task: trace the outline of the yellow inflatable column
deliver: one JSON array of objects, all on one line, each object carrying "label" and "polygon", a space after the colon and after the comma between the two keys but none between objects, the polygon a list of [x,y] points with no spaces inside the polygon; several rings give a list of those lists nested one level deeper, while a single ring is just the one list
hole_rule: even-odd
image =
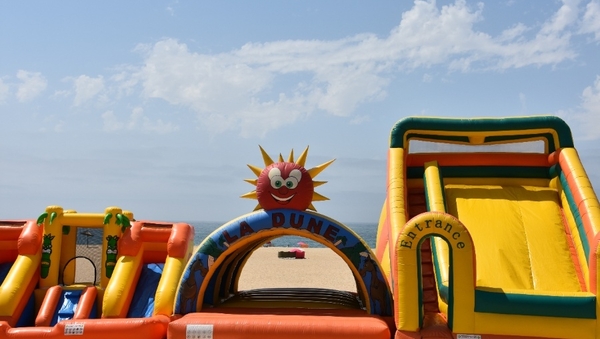
[{"label": "yellow inflatable column", "polygon": [[62,280],[65,285],[71,285],[75,283],[75,275],[76,263],[73,259],[66,267],[68,261],[77,255],[76,245],[77,239],[77,232],[76,228],[64,223],[68,220],[70,215],[77,213],[75,210],[64,210],[63,213],[64,218],[61,223],[62,228],[61,251]]},{"label": "yellow inflatable column", "polygon": [[105,209],[105,212],[103,234],[102,251],[101,280],[100,278],[101,287],[105,289],[112,274],[117,261],[118,255],[118,242],[121,237],[122,233],[123,220],[127,220],[127,225],[129,225],[129,219],[123,214],[121,209],[117,207],[109,207]]},{"label": "yellow inflatable column", "polygon": [[62,224],[60,220],[63,214],[63,209],[58,206],[48,206],[45,213],[42,214],[38,219],[38,224],[43,224],[44,226],[42,245],[41,268],[40,273],[41,277],[40,282],[40,288],[45,288],[58,285],[59,281],[58,281],[60,266],[60,260],[62,240]]},{"label": "yellow inflatable column", "polygon": [[409,220],[400,234],[396,243],[397,263],[398,276],[397,281],[396,319],[397,329],[401,331],[414,332],[419,331],[423,324],[423,303],[421,289],[422,284],[419,259],[422,240],[428,237],[434,236],[443,238],[448,244],[451,251],[452,262],[450,268],[452,272],[449,287],[451,296],[448,303],[448,326],[453,332],[464,333],[474,333],[475,283],[475,262],[473,242],[466,228],[459,220],[448,214],[440,212],[424,212]]},{"label": "yellow inflatable column", "polygon": [[598,321],[600,317],[600,298],[598,298],[598,292],[600,292],[600,241],[598,241],[598,237],[596,237],[596,242],[591,246],[595,246],[592,248],[590,248],[590,287],[590,291],[596,295],[596,338],[600,338],[600,321]]}]

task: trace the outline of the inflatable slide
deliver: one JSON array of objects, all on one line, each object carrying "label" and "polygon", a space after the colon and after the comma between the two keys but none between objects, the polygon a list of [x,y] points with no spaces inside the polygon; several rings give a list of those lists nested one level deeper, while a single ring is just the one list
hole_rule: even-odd
[{"label": "inflatable slide", "polygon": [[[315,211],[312,202],[327,199],[314,191],[314,187],[324,183],[312,181],[331,162],[306,170],[304,166],[308,148],[294,161],[293,152],[286,162],[281,157],[276,163],[261,149],[266,168],[249,166],[258,178],[246,180],[257,188],[242,197],[256,199],[259,203],[255,211],[235,219],[218,228],[202,242],[185,269],[176,298],[175,312],[182,317],[169,323],[168,338],[246,338],[250,339],[287,338],[329,338],[373,338],[390,339],[391,333],[393,305],[388,283],[374,254],[360,237],[346,226]],[[247,290],[238,290],[238,282],[245,263],[255,250],[274,239],[285,235],[294,235],[313,240],[332,250],[346,262],[356,281],[357,293],[320,288],[278,288]]]},{"label": "inflatable slide", "polygon": [[392,281],[395,304],[396,338],[600,338],[600,324],[598,320],[598,243],[600,227],[600,205],[574,147],[570,130],[564,121],[554,116],[460,119],[413,117],[401,120],[392,128],[388,158],[388,191],[379,224],[376,253],[388,278]]},{"label": "inflatable slide", "polygon": [[0,221],[0,321],[4,322],[10,326],[17,326],[29,323],[33,317],[34,307],[33,291],[37,285],[39,277],[39,270],[42,254],[42,235],[41,228],[36,225],[35,221]]},{"label": "inflatable slide", "polygon": [[[10,318],[2,317],[0,323],[0,338],[59,338],[83,335],[88,338],[127,337],[162,338],[166,337],[167,325],[172,319],[175,291],[184,268],[192,253],[194,229],[189,225],[181,223],[131,222],[132,214],[115,207],[108,207],[104,213],[78,213],[74,211],[65,211],[59,206],[49,206],[37,221],[25,224],[36,233],[29,250],[21,249],[26,243],[19,240],[19,248],[30,260],[15,261],[5,282],[18,286],[34,286],[30,288],[22,288],[25,292],[12,292],[13,312]],[[34,247],[38,250],[30,255]]]}]

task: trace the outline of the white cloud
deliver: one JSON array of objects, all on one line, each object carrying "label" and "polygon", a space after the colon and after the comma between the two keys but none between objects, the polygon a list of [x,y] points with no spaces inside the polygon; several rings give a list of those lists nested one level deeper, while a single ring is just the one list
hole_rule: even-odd
[{"label": "white cloud", "polygon": [[552,18],[543,24],[540,34],[549,35],[563,32],[568,26],[570,26],[576,22],[578,15],[578,8],[579,0],[563,0],[563,5],[559,9],[552,17]]},{"label": "white cloud", "polygon": [[21,81],[17,86],[17,91],[16,95],[17,99],[21,102],[25,102],[31,100],[37,96],[46,89],[47,85],[47,80],[38,72],[30,72],[22,70],[18,70],[16,77]]},{"label": "white cloud", "polygon": [[521,108],[520,114],[523,115],[528,115],[527,100],[527,98],[525,94],[521,92],[520,94],[519,92],[519,100]]},{"label": "white cloud", "polygon": [[106,111],[101,115],[103,122],[103,130],[107,132],[113,132],[118,131],[123,129],[125,125],[124,123],[119,121],[115,115],[113,111]]},{"label": "white cloud", "polygon": [[171,38],[156,43],[151,50],[139,75],[143,82],[144,94],[149,97],[161,98],[173,104],[181,104],[190,106],[198,111],[211,112],[217,109],[225,109],[237,107],[248,100],[252,95],[265,89],[271,81],[270,74],[264,70],[254,69],[225,55],[203,55],[189,52],[185,44],[181,44]]},{"label": "white cloud", "polygon": [[322,82],[326,83],[325,92],[317,91],[321,96],[318,102],[318,108],[338,116],[347,116],[351,114],[360,103],[384,98],[386,94],[385,87],[387,87],[389,80],[377,75],[376,65],[370,64],[360,64],[355,67],[338,67],[319,72],[317,79],[323,78]]},{"label": "white cloud", "polygon": [[131,77],[131,73],[137,71],[132,67],[126,67],[123,69],[119,69],[117,73],[111,76],[109,79],[114,85],[110,90],[116,90],[117,99],[119,98],[133,94],[138,81],[135,77]]},{"label": "white cloud", "polygon": [[139,107],[137,107],[132,110],[129,121],[127,124],[127,129],[132,130],[139,124],[139,121],[143,119],[143,108]]},{"label": "white cloud", "polygon": [[585,34],[588,33],[593,34],[596,41],[600,42],[600,0],[591,0],[586,6],[585,13],[584,13],[580,29],[580,32]]},{"label": "white cloud", "polygon": [[600,120],[600,76],[597,76],[593,85],[587,87],[583,90],[581,107],[582,111],[580,114],[581,116],[582,124],[585,129],[585,133],[584,137],[588,139],[600,139],[600,130],[597,124]]},{"label": "white cloud", "polygon": [[157,119],[156,121],[152,121],[148,118],[144,117],[142,126],[141,127],[142,131],[146,132],[150,132],[160,134],[166,134],[174,132],[180,129],[178,126],[172,123],[168,122],[163,122],[162,119]]},{"label": "white cloud", "polygon": [[369,116],[355,116],[350,122],[350,124],[357,125],[359,125],[365,122],[371,121],[371,120]]},{"label": "white cloud", "polygon": [[130,130],[128,131],[137,130],[151,133],[164,134],[171,133],[180,129],[176,124],[162,122],[162,119],[158,119],[154,121],[145,116],[141,107],[135,107],[129,117],[128,121],[120,121],[114,113],[113,111],[107,111],[102,114],[103,124],[103,130],[106,132],[114,132],[122,130]]},{"label": "white cloud", "polygon": [[3,81],[0,77],[0,103],[6,102],[5,101],[9,94],[9,86],[3,82]]},{"label": "white cloud", "polygon": [[237,123],[241,124],[241,135],[245,137],[254,136],[264,136],[269,131],[291,123],[304,116],[308,115],[313,111],[317,99],[306,99],[303,95],[298,95],[289,97],[284,94],[280,94],[278,100],[268,101],[264,101],[252,100],[250,104],[243,108],[234,119],[237,121],[233,121],[231,116],[221,116],[214,114],[209,117],[211,123],[220,126],[221,130],[229,129]]},{"label": "white cloud", "polygon": [[104,81],[102,76],[95,78],[90,77],[86,75],[81,75],[73,80],[75,89],[75,96],[73,104],[74,106],[78,106],[87,101],[93,98],[99,94],[104,88]]},{"label": "white cloud", "polygon": [[59,120],[54,126],[54,131],[58,133],[62,132],[64,131],[64,127],[65,123],[63,120]]},{"label": "white cloud", "polygon": [[531,29],[521,23],[519,23],[503,31],[502,32],[499,37],[496,38],[496,41],[500,42],[504,42],[518,39]]},{"label": "white cloud", "polygon": [[457,0],[454,4],[443,6],[439,10],[434,1],[415,1],[415,6],[403,14],[401,24],[392,31],[390,38],[390,48],[395,50],[399,62],[409,69],[420,67],[428,67],[439,64],[448,64],[450,70],[470,71],[475,70],[501,70],[532,65],[551,65],[576,57],[569,45],[570,34],[563,30],[576,19],[572,5],[565,3],[552,18],[547,21],[533,38],[526,38],[525,33],[533,29],[519,23],[505,30],[496,38],[474,29],[475,24],[483,19],[483,5],[479,4],[473,11],[463,0]]},{"label": "white cloud", "polygon": [[172,1],[166,8],[167,13],[171,16],[175,16],[175,6],[178,5],[179,2],[177,1]]},{"label": "white cloud", "polygon": [[600,76],[597,75],[593,85],[586,87],[582,92],[580,105],[576,109],[562,110],[555,114],[559,116],[568,122],[576,139],[587,140],[593,140],[600,139],[600,130],[598,127],[598,122],[600,122]]},{"label": "white cloud", "polygon": [[[432,1],[415,0],[413,7],[404,13],[398,26],[391,30],[389,36],[380,38],[372,34],[361,34],[333,41],[311,40],[289,40],[264,43],[249,43],[231,52],[211,55],[191,52],[185,44],[173,39],[164,39],[152,45],[140,46],[137,50],[145,53],[144,65],[131,78],[120,76],[120,80],[128,88],[140,82],[145,97],[162,99],[172,104],[191,108],[196,112],[199,123],[214,133],[237,129],[243,135],[263,135],[269,131],[316,112],[322,112],[338,116],[352,116],[359,104],[384,99],[393,73],[399,70],[405,72],[437,66],[445,67],[450,71],[498,71],[529,66],[553,65],[575,58],[576,54],[570,46],[571,28],[578,22],[577,0],[565,0],[560,8],[547,21],[536,27],[529,27],[521,23],[515,24],[495,36],[476,30],[475,24],[484,20],[482,3],[472,8],[463,0],[439,7]],[[422,81],[430,81],[430,77],[425,75]]]}]

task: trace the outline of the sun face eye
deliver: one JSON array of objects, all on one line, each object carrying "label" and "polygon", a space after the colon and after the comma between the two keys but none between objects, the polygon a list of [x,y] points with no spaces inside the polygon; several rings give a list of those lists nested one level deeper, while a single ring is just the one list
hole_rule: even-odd
[{"label": "sun face eye", "polygon": [[293,189],[297,187],[298,183],[295,179],[296,178],[288,178],[285,183],[287,188],[289,189]]},{"label": "sun face eye", "polygon": [[290,189],[294,189],[297,187],[302,175],[301,171],[295,169],[291,171],[289,176],[285,183],[287,188]]},{"label": "sun face eye", "polygon": [[269,171],[268,176],[270,180],[271,187],[278,189],[284,185],[284,181],[282,177],[281,178],[281,173],[279,169],[277,168],[273,168]]}]

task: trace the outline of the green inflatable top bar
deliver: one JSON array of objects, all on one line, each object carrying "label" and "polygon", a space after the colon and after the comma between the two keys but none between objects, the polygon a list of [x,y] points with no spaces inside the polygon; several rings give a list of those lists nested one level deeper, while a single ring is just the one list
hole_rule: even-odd
[{"label": "green inflatable top bar", "polygon": [[[526,141],[532,139],[545,139],[549,154],[559,148],[574,147],[571,131],[565,121],[556,116],[545,116],[512,117],[494,118],[465,118],[461,119],[432,117],[408,117],[397,122],[391,131],[390,142],[390,148],[402,148],[407,147],[404,143],[412,138],[426,141],[468,144],[470,136],[478,132],[490,132],[490,136],[485,136],[482,145],[503,142],[513,142]],[[552,133],[540,131],[554,131],[558,138],[558,144],[556,144]],[[444,132],[439,134],[429,133],[436,131]],[[501,131],[507,131],[506,135],[502,135]],[[517,133],[514,131],[522,131]]]}]

